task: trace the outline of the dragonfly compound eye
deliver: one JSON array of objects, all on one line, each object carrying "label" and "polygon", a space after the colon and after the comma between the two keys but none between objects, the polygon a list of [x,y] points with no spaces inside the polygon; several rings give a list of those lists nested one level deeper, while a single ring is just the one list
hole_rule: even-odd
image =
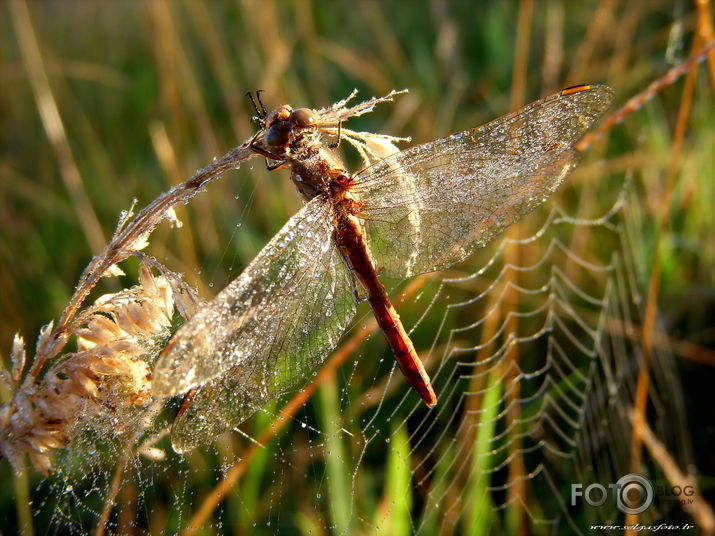
[{"label": "dragonfly compound eye", "polygon": [[315,120],[314,113],[311,109],[305,108],[300,108],[292,111],[290,115],[290,123],[292,128],[297,129],[302,129],[311,128],[315,126]]},{"label": "dragonfly compound eye", "polygon": [[280,148],[286,145],[290,139],[291,129],[289,121],[276,121],[267,129],[263,139],[264,143],[269,147],[274,148]]},{"label": "dragonfly compound eye", "polygon": [[265,126],[270,127],[274,124],[279,122],[288,121],[291,115],[292,109],[289,105],[282,105],[270,112],[265,118]]}]

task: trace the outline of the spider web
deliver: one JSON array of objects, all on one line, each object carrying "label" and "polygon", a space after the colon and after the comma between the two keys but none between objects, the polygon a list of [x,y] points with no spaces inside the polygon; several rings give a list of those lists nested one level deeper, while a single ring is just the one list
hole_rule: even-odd
[{"label": "spider web", "polygon": [[[440,401],[434,412],[426,413],[393,371],[383,390],[375,389],[369,409],[360,411],[359,449],[353,451],[352,491],[358,494],[365,472],[378,471],[370,462],[394,451],[411,475],[380,516],[360,518],[365,527],[391,527],[393,511],[421,511],[421,516],[412,516],[411,532],[428,534],[458,528],[469,534],[496,529],[497,534],[508,530],[509,510],[525,512],[532,527],[543,525],[580,532],[587,524],[611,524],[619,518],[615,505],[592,508],[571,508],[563,494],[573,483],[614,482],[629,473],[630,415],[641,351],[635,326],[639,325],[643,268],[639,216],[632,186],[627,183],[609,213],[591,220],[573,218],[555,207],[542,228],[528,238],[503,240],[487,263],[472,274],[444,279],[415,302],[427,304],[413,325],[412,336],[419,339],[421,331],[435,332],[427,316],[441,317],[439,328],[426,355]],[[654,431],[683,467],[690,461],[677,374],[667,348],[655,352],[649,413]],[[643,515],[643,521],[658,519],[662,513],[653,508]],[[651,467],[640,469],[655,481],[663,477]],[[334,433],[345,434],[349,425],[344,419]],[[509,248],[518,248],[518,261],[510,260]],[[343,396],[343,410],[357,409]],[[390,446],[395,440],[403,442],[401,447]],[[371,381],[379,384],[379,372]],[[321,445],[330,449],[330,439]]]},{"label": "spider web", "polygon": [[[631,425],[629,419],[641,351],[634,326],[639,326],[642,278],[637,266],[644,267],[637,244],[642,244],[631,185],[626,185],[609,213],[594,220],[572,218],[556,207],[538,232],[524,239],[504,239],[486,265],[471,275],[443,280],[433,298],[451,293],[454,286],[466,290],[465,299],[449,302],[442,320],[442,351],[433,346],[439,364],[435,378],[443,402],[433,419],[413,416],[403,423],[409,431],[410,453],[420,460],[412,468],[414,482],[428,485],[422,519],[413,527],[414,533],[433,533],[432,519],[447,518],[470,533],[508,520],[493,514],[523,507],[532,525],[566,525],[579,532],[585,518],[589,523],[613,523],[619,512],[607,506],[587,510],[582,519],[562,496],[569,483],[615,482],[629,471]],[[654,387],[650,401],[654,430],[681,462],[690,460],[684,430],[682,403],[671,354],[659,349],[653,364]],[[397,417],[395,410],[385,410],[386,415],[372,417],[365,430],[369,442],[379,442],[385,431],[381,424]],[[586,249],[589,258],[574,251],[579,239],[602,245]],[[508,262],[507,248],[520,248],[518,262]],[[606,255],[603,259],[593,257],[596,250]],[[649,514],[653,520],[660,515],[653,510]]]},{"label": "spider web", "polygon": [[[36,493],[45,500],[33,510],[43,526],[53,526],[56,533],[83,533],[102,519],[110,496],[117,505],[108,517],[107,532],[180,530],[203,499],[207,490],[243,463],[243,477],[213,516],[213,528],[228,533],[235,526],[269,534],[286,531],[352,533],[508,533],[514,524],[531,526],[531,532],[581,534],[590,524],[615,522],[622,515],[611,500],[598,507],[571,501],[571,484],[612,483],[630,472],[630,413],[641,352],[638,335],[644,278],[639,194],[631,181],[626,181],[608,213],[588,219],[572,217],[555,204],[549,215],[527,219],[542,226],[525,239],[508,236],[473,258],[483,264],[475,270],[469,266],[428,278],[417,294],[402,293],[405,301],[397,306],[434,381],[439,402],[430,412],[407,387],[379,335],[373,335],[335,376],[322,381],[312,402],[296,412],[287,426],[267,435],[292,392],[264,408],[242,426],[240,433],[225,434],[211,445],[182,457],[171,452],[166,434],[172,411],[158,416],[134,415],[134,426],[146,428],[142,444],[108,443],[87,431],[63,454],[58,474],[44,481]],[[677,371],[668,348],[656,348],[651,366],[652,385],[647,415],[652,429],[682,468],[691,461]],[[658,520],[670,505],[658,503],[640,516],[643,522]],[[639,470],[654,482],[666,482],[656,467],[645,464]],[[351,332],[361,333],[367,313]],[[375,505],[365,497],[381,497]]]}]

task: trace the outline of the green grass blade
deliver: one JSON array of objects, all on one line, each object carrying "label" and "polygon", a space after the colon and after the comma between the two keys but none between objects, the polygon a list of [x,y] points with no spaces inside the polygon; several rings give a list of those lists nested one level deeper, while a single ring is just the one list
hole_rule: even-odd
[{"label": "green grass blade", "polygon": [[336,534],[350,534],[351,494],[350,476],[353,472],[346,456],[345,446],[343,442],[343,430],[337,383],[334,378],[322,384],[319,390],[319,409],[321,426],[325,433],[325,439],[324,452],[326,468],[326,479],[328,490],[329,517],[333,528]]},{"label": "green grass blade", "polygon": [[411,534],[412,485],[411,480],[410,448],[408,435],[405,426],[393,424],[393,428],[387,455],[387,463],[384,496],[378,509],[375,523],[376,529],[375,533],[387,536]]},{"label": "green grass blade", "polygon": [[441,520],[445,505],[445,496],[450,483],[450,472],[453,468],[455,454],[454,449],[446,448],[438,452],[434,476],[431,480],[429,491],[426,498],[426,506],[424,510],[424,514],[419,526],[422,533],[427,534],[438,534]]},{"label": "green grass blade", "polygon": [[482,398],[481,411],[476,431],[474,447],[472,453],[472,466],[467,496],[471,498],[471,506],[466,513],[467,529],[466,533],[475,536],[486,534],[492,521],[492,501],[489,493],[490,477],[484,471],[493,466],[491,452],[494,447],[492,441],[495,432],[496,420],[500,407],[499,403],[504,387],[493,372],[489,377],[486,389]]},{"label": "green grass blade", "polygon": [[[259,502],[261,498],[261,485],[266,473],[266,468],[270,457],[275,451],[270,443],[255,454],[247,468],[240,486],[240,491],[235,503],[238,510],[237,515],[240,527],[252,527],[257,521],[256,516],[259,510]],[[256,412],[254,425],[253,436],[258,437],[263,430],[271,424],[277,405],[274,400],[262,411]]]}]

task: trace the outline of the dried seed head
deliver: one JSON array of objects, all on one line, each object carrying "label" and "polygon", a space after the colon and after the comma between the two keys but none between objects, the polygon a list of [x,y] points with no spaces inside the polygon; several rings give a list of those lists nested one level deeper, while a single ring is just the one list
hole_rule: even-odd
[{"label": "dried seed head", "polygon": [[122,276],[126,275],[124,271],[116,264],[112,264],[102,275],[102,277],[113,277]]},{"label": "dried seed head", "polygon": [[183,226],[183,222],[179,219],[175,211],[174,207],[169,207],[165,213],[165,217],[169,222],[172,227],[176,228],[180,228]]},{"label": "dried seed head", "polygon": [[18,334],[14,335],[13,344],[10,356],[12,365],[12,378],[17,384],[20,380],[25,366],[26,356],[24,338]]},{"label": "dried seed head", "polygon": [[[142,264],[140,271],[141,285],[101,297],[78,317],[84,320],[70,332],[77,337],[77,352],[64,355],[39,378],[20,387],[21,374],[25,367],[24,344],[21,337],[15,337],[11,356],[13,364],[11,381],[14,392],[11,401],[0,408],[0,451],[19,470],[22,465],[23,454],[27,454],[33,465],[44,474],[52,471],[51,454],[68,443],[82,430],[90,429],[111,435],[121,435],[123,419],[129,427],[133,415],[151,401],[151,361],[159,351],[162,342],[168,335],[174,309],[172,284],[166,276],[154,276],[148,266]],[[48,344],[52,325],[43,328],[38,341],[38,349]]]}]

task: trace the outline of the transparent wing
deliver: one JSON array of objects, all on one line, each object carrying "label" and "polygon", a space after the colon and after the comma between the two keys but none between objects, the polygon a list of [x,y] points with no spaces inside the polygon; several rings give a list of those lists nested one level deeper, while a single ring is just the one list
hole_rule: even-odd
[{"label": "transparent wing", "polygon": [[209,443],[213,438],[230,429],[236,428],[244,421],[266,404],[272,398],[266,393],[256,388],[259,383],[253,378],[247,381],[246,375],[256,371],[248,367],[239,365],[200,388],[183,412],[177,416],[172,426],[171,439],[173,449],[179,453],[187,452],[201,445]]},{"label": "transparent wing", "polygon": [[446,268],[463,259],[476,248],[484,246],[499,233],[543,202],[562,182],[578,161],[573,146],[612,103],[613,93],[609,87],[596,85],[571,88],[537,101],[483,126],[391,155],[357,174],[350,191],[361,204],[359,217],[363,219],[371,252],[382,275],[402,278]]},{"label": "transparent wing", "polygon": [[[232,370],[241,374],[232,387],[237,390],[224,404],[237,404],[246,397],[265,400],[290,388],[312,371],[335,345],[355,314],[355,303],[349,272],[333,242],[330,208],[321,196],[309,203],[289,221],[249,265],[242,274],[217,295],[209,304],[178,330],[159,359],[153,371],[153,388],[156,396],[169,396],[184,393]],[[215,419],[217,415],[202,415],[206,419]]]}]

